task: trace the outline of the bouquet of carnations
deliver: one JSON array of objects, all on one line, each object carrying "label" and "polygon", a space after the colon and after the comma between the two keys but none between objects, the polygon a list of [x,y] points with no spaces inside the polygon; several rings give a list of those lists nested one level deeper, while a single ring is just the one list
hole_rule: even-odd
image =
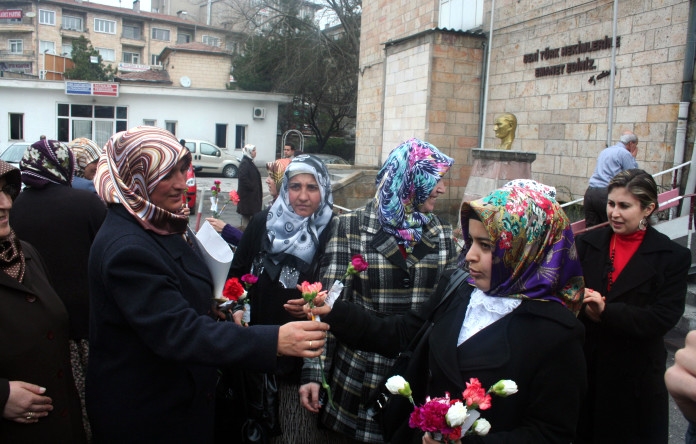
[{"label": "bouquet of carnations", "polygon": [[466,384],[466,388],[462,393],[462,399],[451,399],[449,393],[445,393],[445,397],[433,398],[427,397],[425,403],[420,406],[416,406],[413,400],[410,385],[403,377],[396,375],[387,380],[386,387],[393,394],[408,397],[414,407],[409,419],[409,427],[416,428],[428,433],[436,440],[448,443],[455,441],[467,434],[486,435],[491,427],[490,423],[480,416],[478,409],[485,410],[491,407],[491,393],[504,398],[517,392],[517,384],[511,380],[500,380],[486,391],[477,378],[471,378]]}]

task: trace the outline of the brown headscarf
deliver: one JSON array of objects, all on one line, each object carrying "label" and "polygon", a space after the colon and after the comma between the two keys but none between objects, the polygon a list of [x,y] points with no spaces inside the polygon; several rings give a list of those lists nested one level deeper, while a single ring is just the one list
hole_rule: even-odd
[{"label": "brown headscarf", "polygon": [[162,235],[184,233],[188,223],[188,217],[172,213],[157,206],[150,202],[150,195],[162,179],[173,170],[181,159],[191,159],[191,154],[170,132],[160,128],[145,126],[139,126],[113,135],[107,143],[99,159],[94,182],[97,193],[108,204],[122,204],[129,213],[134,216],[143,228]]},{"label": "brown headscarf", "polygon": [[75,176],[80,177],[84,177],[84,171],[87,165],[98,160],[102,150],[94,141],[86,138],[76,138],[69,143],[68,146],[74,155],[76,163]]},{"label": "brown headscarf", "polygon": [[[0,269],[7,274],[21,283],[24,277],[26,268],[25,259],[20,242],[12,229],[10,229],[10,233],[7,237],[0,239]],[[5,178],[7,185],[14,185],[18,193],[21,188],[21,175],[19,170],[8,163],[0,160],[0,178]],[[16,194],[10,196],[14,202]]]},{"label": "brown headscarf", "polygon": [[277,192],[279,193],[284,175],[286,169],[292,159],[288,158],[282,158],[266,164],[266,166],[268,173],[271,178],[275,183]]}]

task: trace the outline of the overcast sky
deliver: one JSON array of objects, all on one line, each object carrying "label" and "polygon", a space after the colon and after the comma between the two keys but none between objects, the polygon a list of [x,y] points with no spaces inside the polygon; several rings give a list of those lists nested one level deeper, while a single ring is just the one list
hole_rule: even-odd
[{"label": "overcast sky", "polygon": [[[133,0],[122,0],[120,3],[119,0],[87,0],[92,3],[101,4],[132,9],[133,4]],[[151,7],[151,4],[150,0],[140,0],[141,10],[146,11],[150,11]]]}]

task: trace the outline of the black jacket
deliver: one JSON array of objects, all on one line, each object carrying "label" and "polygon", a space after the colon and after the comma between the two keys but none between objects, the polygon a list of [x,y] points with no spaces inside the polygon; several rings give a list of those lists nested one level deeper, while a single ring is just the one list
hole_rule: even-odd
[{"label": "black jacket", "polygon": [[262,185],[260,172],[251,158],[244,156],[240,164],[238,172],[238,188],[239,202],[237,206],[237,213],[249,217],[262,210]]},{"label": "black jacket", "polygon": [[582,442],[607,443],[666,443],[668,439],[668,397],[664,381],[666,354],[663,337],[679,320],[684,309],[688,270],[691,263],[690,252],[650,226],[641,245],[615,281],[610,292],[606,292],[609,261],[609,246],[613,231],[608,227],[579,236],[576,241],[587,287],[596,290],[606,297],[606,307],[598,324],[581,315],[587,331],[585,349],[588,368],[589,391],[579,429]]},{"label": "black jacket", "polygon": [[[453,398],[461,398],[461,394],[470,378],[478,378],[486,389],[501,379],[511,379],[517,383],[520,392],[507,398],[493,397],[491,409],[479,412],[493,425],[487,437],[467,436],[462,442],[506,443],[567,443],[573,440],[580,403],[586,389],[586,370],[582,352],[584,330],[581,324],[568,309],[557,303],[538,301],[524,301],[515,310],[473,336],[457,348],[456,344],[473,288],[465,283],[437,311],[432,318],[434,325],[428,340],[428,371],[421,380],[409,381],[414,391],[416,405],[423,404],[425,394],[435,398],[449,392]],[[331,325],[331,332],[342,340],[366,350],[392,355],[405,348],[415,333],[430,315],[441,298],[448,276],[440,281],[438,290],[420,313],[410,312],[406,315],[379,318],[351,304],[337,301],[333,310],[324,320]],[[419,442],[422,433],[404,426],[391,442]]]}]

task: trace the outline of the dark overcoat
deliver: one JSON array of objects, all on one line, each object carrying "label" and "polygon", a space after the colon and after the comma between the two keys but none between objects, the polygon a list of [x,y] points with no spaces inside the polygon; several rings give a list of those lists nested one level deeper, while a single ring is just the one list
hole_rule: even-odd
[{"label": "dark overcoat", "polygon": [[10,216],[10,223],[19,238],[32,244],[39,252],[45,261],[51,282],[56,292],[63,301],[70,317],[70,338],[75,340],[88,339],[89,289],[87,275],[87,264],[91,245],[106,215],[106,205],[95,193],[62,185],[50,183],[42,189],[25,188],[15,200]]},{"label": "dark overcoat", "polygon": [[244,156],[240,164],[238,172],[238,188],[239,202],[237,206],[237,213],[249,217],[262,210],[262,199],[263,195],[261,177],[260,172],[250,157]]},{"label": "dark overcoat", "polygon": [[0,443],[37,443],[44,442],[81,443],[86,441],[82,421],[82,412],[70,365],[70,354],[68,342],[68,315],[65,307],[49,283],[42,259],[31,245],[21,242],[26,262],[26,273],[22,284],[0,271],[0,409],[4,409],[9,395],[9,381],[18,380],[46,387],[45,395],[51,398],[54,410],[34,424],[22,424],[0,418]]},{"label": "dark overcoat", "polygon": [[663,337],[679,320],[684,308],[688,272],[691,262],[690,252],[650,226],[641,244],[613,284],[610,291],[606,292],[609,263],[609,246],[613,231],[608,227],[579,236],[576,241],[587,287],[595,290],[606,296],[606,305],[600,322],[596,323],[581,315],[587,330],[585,348],[588,370],[589,389],[579,428],[581,442],[606,443],[666,443],[668,439],[668,397],[664,381],[664,375],[667,357]]},{"label": "dark overcoat", "polygon": [[278,335],[278,326],[241,327],[231,322],[217,322],[209,315],[212,305],[213,288],[209,271],[199,254],[179,234],[159,235],[144,229],[121,205],[112,205],[92,247],[89,272],[91,302],[90,311],[90,356],[86,390],[88,414],[96,442],[150,443],[155,442],[180,443],[211,443],[213,437],[216,366],[240,366],[262,371],[275,370]]},{"label": "dark overcoat", "polygon": [[[356,306],[339,301],[324,320],[331,325],[331,332],[343,340],[362,349],[390,354],[403,350],[425,320],[431,318],[434,324],[427,343],[427,367],[422,377],[410,382],[417,405],[423,404],[425,396],[438,397],[448,391],[453,398],[461,399],[461,394],[470,378],[478,378],[486,389],[501,379],[514,379],[519,389],[518,393],[506,398],[492,397],[492,408],[479,412],[493,425],[487,437],[467,436],[462,442],[509,443],[567,443],[572,441],[582,397],[587,387],[585,366],[582,350],[584,330],[582,325],[569,310],[558,303],[526,300],[510,313],[482,330],[460,345],[456,345],[473,287],[463,284],[432,316],[432,311],[442,295],[447,277],[438,286],[438,290],[420,313],[410,312],[405,316],[379,318]],[[420,443],[422,434],[404,425],[391,441],[395,443]]]}]

